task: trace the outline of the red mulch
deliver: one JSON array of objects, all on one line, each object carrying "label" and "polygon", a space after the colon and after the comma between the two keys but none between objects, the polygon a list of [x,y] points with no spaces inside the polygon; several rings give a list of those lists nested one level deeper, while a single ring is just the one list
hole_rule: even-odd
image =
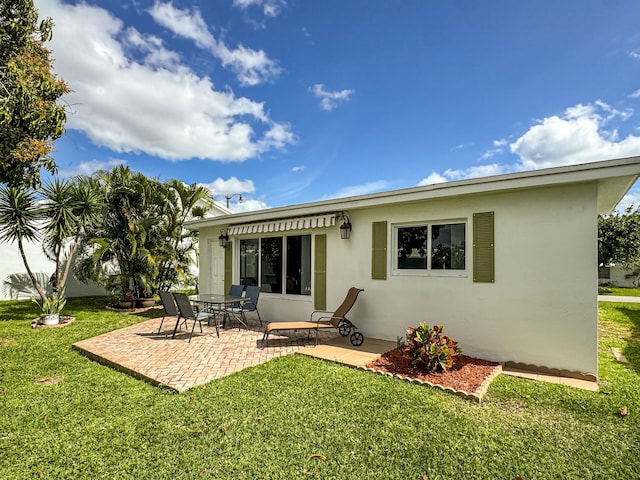
[{"label": "red mulch", "polygon": [[366,367],[381,371],[427,382],[471,393],[475,392],[488,377],[493,373],[495,368],[499,363],[475,358],[460,354],[454,358],[454,365],[448,372],[438,373],[430,373],[418,366],[412,364],[410,359],[404,356],[398,348],[385,353],[377,359],[368,363]]}]

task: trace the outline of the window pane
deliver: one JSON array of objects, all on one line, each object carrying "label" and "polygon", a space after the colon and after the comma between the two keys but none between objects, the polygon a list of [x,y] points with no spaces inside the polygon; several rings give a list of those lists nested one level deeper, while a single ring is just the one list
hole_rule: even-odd
[{"label": "window pane", "polygon": [[287,237],[287,246],[286,269],[287,273],[286,282],[286,294],[311,295],[311,235],[304,235],[302,236],[291,236]]},{"label": "window pane", "polygon": [[455,224],[432,225],[431,262],[431,268],[434,270],[440,269],[465,270],[465,223]]},{"label": "window pane", "polygon": [[427,269],[427,225],[423,226],[403,227],[397,229],[398,235],[398,254],[397,261],[398,269]]},{"label": "window pane", "polygon": [[261,242],[261,292],[282,293],[282,237],[275,237],[273,238],[263,238]]},{"label": "window pane", "polygon": [[243,285],[249,285],[254,286],[258,285],[258,239],[242,239],[240,242],[240,283]]}]

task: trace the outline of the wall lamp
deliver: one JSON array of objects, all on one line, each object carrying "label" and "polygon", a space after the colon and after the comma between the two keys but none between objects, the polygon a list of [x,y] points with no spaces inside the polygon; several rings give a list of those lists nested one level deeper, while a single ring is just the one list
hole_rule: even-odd
[{"label": "wall lamp", "polygon": [[346,215],[343,215],[343,222],[341,226],[340,224],[340,235],[341,239],[349,239],[352,229],[352,225],[349,219]]},{"label": "wall lamp", "polygon": [[221,233],[219,237],[218,238],[220,247],[225,248],[226,248],[227,245],[229,240],[229,237],[226,231],[225,230],[221,230]]}]

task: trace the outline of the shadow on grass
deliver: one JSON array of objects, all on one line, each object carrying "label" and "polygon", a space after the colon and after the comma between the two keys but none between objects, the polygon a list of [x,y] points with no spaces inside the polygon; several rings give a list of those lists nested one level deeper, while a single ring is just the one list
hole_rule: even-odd
[{"label": "shadow on grass", "polygon": [[623,353],[629,362],[628,366],[636,372],[640,373],[640,309],[636,309],[625,307],[617,307],[618,311],[626,316],[633,325],[629,336],[624,339],[626,341],[626,345],[623,350]]},{"label": "shadow on grass", "polygon": [[13,300],[9,301],[4,301],[0,302],[0,322],[5,321],[26,320],[30,321],[40,315],[38,306],[32,300]]}]

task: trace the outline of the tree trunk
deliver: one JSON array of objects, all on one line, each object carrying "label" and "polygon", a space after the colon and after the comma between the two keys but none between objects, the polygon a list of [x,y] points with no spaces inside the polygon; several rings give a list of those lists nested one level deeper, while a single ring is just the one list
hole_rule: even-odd
[{"label": "tree trunk", "polygon": [[18,247],[25,267],[34,287],[40,296],[43,302],[46,298],[46,294],[36,279],[34,275],[29,266],[23,246],[21,239],[18,239]]}]

